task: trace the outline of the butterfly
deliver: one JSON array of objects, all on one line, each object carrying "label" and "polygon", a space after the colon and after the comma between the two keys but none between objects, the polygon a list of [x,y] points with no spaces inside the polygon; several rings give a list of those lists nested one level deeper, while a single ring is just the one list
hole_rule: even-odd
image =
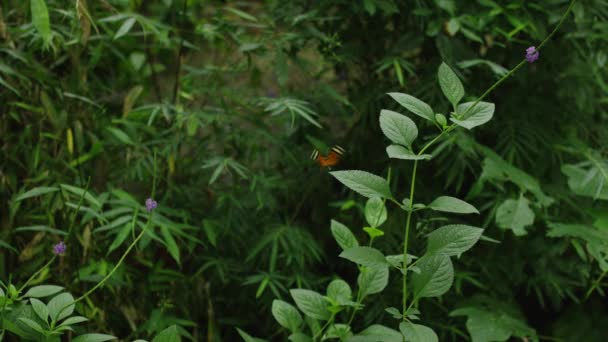
[{"label": "butterfly", "polygon": [[314,150],[311,155],[311,159],[317,161],[321,167],[331,167],[337,165],[340,161],[345,151],[342,147],[338,145],[334,145],[330,150],[327,155],[321,155],[318,150]]}]

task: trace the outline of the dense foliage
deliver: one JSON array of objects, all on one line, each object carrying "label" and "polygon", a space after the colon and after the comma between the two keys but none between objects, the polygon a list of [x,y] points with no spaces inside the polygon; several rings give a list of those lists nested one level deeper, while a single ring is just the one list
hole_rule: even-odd
[{"label": "dense foliage", "polygon": [[[0,340],[73,341],[137,340],[250,341],[297,341],[507,341],[604,341],[608,333],[608,184],[608,54],[608,0],[463,1],[445,0],[204,1],[200,0],[4,0],[0,6]],[[347,151],[330,171],[308,158],[313,149],[326,156],[337,143]],[[532,63],[525,62],[526,48],[538,45],[557,29]]]}]

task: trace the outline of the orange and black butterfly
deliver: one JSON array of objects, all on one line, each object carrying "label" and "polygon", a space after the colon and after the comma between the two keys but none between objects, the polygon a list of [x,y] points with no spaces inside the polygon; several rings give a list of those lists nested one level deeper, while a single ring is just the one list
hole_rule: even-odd
[{"label": "orange and black butterfly", "polygon": [[321,167],[331,167],[337,165],[340,161],[345,151],[341,146],[335,145],[330,149],[328,155],[321,155],[318,150],[314,150],[311,155],[311,159],[316,161]]}]

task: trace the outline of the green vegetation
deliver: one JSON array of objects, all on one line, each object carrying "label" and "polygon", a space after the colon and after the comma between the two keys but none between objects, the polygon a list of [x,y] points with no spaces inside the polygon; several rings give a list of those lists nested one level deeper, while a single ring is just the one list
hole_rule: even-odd
[{"label": "green vegetation", "polygon": [[603,342],[608,334],[608,148],[607,0],[474,0],[243,1],[187,0],[5,0],[0,6],[0,341],[283,341],[301,342],[568,341]]}]

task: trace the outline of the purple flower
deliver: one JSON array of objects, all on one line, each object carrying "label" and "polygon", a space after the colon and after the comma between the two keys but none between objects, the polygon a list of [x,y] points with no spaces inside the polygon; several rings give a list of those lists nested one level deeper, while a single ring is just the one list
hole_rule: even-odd
[{"label": "purple flower", "polygon": [[538,59],[539,57],[539,53],[534,46],[530,46],[530,47],[526,49],[526,54],[525,58],[528,63],[532,63]]},{"label": "purple flower", "polygon": [[149,213],[150,212],[157,207],[157,202],[151,198],[148,198],[145,202],[146,209]]},{"label": "purple flower", "polygon": [[56,255],[62,255],[64,254],[66,250],[66,246],[64,242],[62,241],[53,246],[53,253]]}]

